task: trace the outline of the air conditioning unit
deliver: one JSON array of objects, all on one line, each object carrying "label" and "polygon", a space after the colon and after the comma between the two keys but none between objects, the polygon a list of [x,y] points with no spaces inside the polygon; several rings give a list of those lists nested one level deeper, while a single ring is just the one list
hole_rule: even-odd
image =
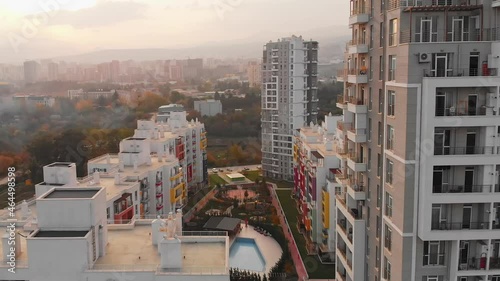
[{"label": "air conditioning unit", "polygon": [[427,63],[431,62],[431,54],[429,53],[420,53],[419,56],[419,63]]}]

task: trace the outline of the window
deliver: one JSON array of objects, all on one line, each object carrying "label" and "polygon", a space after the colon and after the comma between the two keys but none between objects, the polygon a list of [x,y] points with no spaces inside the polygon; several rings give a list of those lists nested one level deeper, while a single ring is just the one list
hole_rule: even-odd
[{"label": "window", "polygon": [[380,29],[379,43],[379,47],[383,47],[384,35],[384,23],[382,22],[380,23],[380,27],[379,31]]},{"label": "window", "polygon": [[[366,219],[366,227],[368,227],[369,229],[370,225],[370,208],[371,207],[367,206]],[[367,240],[366,240],[367,242],[369,241]]]},{"label": "window", "polygon": [[390,55],[389,58],[389,75],[388,79],[389,81],[393,81],[395,80],[396,66],[396,56],[394,55]]},{"label": "window", "polygon": [[372,121],[370,117],[368,120],[368,131],[367,140],[370,141],[371,141],[372,125]]},{"label": "window", "polygon": [[369,48],[371,49],[373,48],[374,38],[374,29],[372,24],[370,27],[370,32],[369,37],[370,35],[369,42]]},{"label": "window", "polygon": [[385,225],[384,228],[384,233],[385,237],[384,242],[385,242],[384,244],[385,248],[389,251],[391,251],[392,241],[392,229],[387,225]]},{"label": "window", "polygon": [[380,257],[378,245],[376,247],[376,254],[375,252],[376,257],[375,268],[379,268],[380,261]]},{"label": "window", "polygon": [[387,149],[389,150],[393,150],[394,148],[394,139],[395,135],[394,134],[394,130],[393,126],[389,125],[387,125]]},{"label": "window", "polygon": [[443,241],[426,241],[425,240],[424,245],[423,265],[426,266],[444,265],[445,247],[445,242]]},{"label": "window", "polygon": [[382,143],[383,136],[382,127],[382,123],[380,122],[378,122],[378,139],[377,144],[380,146]]},{"label": "window", "polygon": [[380,208],[382,199],[381,196],[382,192],[380,187],[381,186],[377,184],[377,208]]},{"label": "window", "polygon": [[379,106],[378,113],[383,113],[384,105],[384,99],[382,89],[379,89],[379,98],[378,96],[379,102]]},{"label": "window", "polygon": [[384,60],[383,56],[380,56],[379,59],[379,80],[383,80],[384,74]]},{"label": "window", "polygon": [[397,41],[398,23],[398,19],[391,19],[389,23],[389,46],[393,46],[397,45]]},{"label": "window", "polygon": [[368,148],[368,155],[367,168],[369,172],[371,169],[371,148]]},{"label": "window", "polygon": [[371,112],[373,104],[372,89],[373,88],[369,87],[368,96],[368,110],[370,110]]},{"label": "window", "polygon": [[378,154],[377,163],[377,177],[380,177],[381,173],[382,165],[382,159],[380,154]]},{"label": "window", "polygon": [[393,162],[391,160],[387,159],[386,176],[386,183],[391,184],[393,183]]},{"label": "window", "polygon": [[394,116],[395,114],[395,91],[388,91],[388,110],[387,115],[390,116]]},{"label": "window", "polygon": [[384,258],[384,270],[383,275],[385,280],[390,281],[391,279],[391,264],[385,256]]},{"label": "window", "polygon": [[385,213],[387,217],[392,218],[392,213],[393,205],[392,207],[393,201],[393,197],[387,191],[386,194],[386,199]]},{"label": "window", "polygon": [[[423,281],[441,281],[443,280],[443,276],[423,276]],[[466,279],[463,279],[463,280],[467,281],[468,278],[466,277],[461,277]],[[462,279],[458,279],[460,280],[458,281],[462,281]]]},{"label": "window", "polygon": [[107,213],[107,219],[109,220],[111,216],[110,215],[110,208],[109,207],[106,209]]},{"label": "window", "polygon": [[369,59],[369,79],[372,80],[373,80],[373,69],[374,69],[372,61],[373,61],[371,56]]},{"label": "window", "polygon": [[[367,192],[366,196],[367,200],[370,200],[371,198],[370,180],[370,177],[368,177],[367,180]],[[371,151],[371,149],[368,150]]]},{"label": "window", "polygon": [[381,233],[381,221],[379,216],[377,214],[376,221],[376,238],[379,238]]}]

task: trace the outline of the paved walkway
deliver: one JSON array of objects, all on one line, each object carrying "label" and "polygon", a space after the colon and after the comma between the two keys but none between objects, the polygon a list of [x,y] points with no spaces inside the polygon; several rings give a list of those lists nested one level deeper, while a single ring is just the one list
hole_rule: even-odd
[{"label": "paved walkway", "polygon": [[272,183],[268,183],[268,187],[270,190],[271,195],[273,204],[277,211],[278,215],[283,231],[288,242],[288,244],[292,257],[298,276],[299,280],[308,280],[308,275],[294,239],[288,224],[284,215],[283,210],[280,204],[275,191],[276,185]]}]

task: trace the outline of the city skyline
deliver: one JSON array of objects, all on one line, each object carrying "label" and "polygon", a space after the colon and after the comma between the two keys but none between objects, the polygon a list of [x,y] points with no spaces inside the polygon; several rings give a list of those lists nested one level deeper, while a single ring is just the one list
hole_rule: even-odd
[{"label": "city skyline", "polygon": [[[27,1],[22,4],[0,2],[0,18],[3,22],[0,32],[6,35],[0,41],[0,61],[9,62],[74,55],[99,50],[110,49],[165,48],[174,49],[206,46],[223,43],[235,44],[264,41],[289,35],[289,30],[293,30],[306,38],[314,36],[319,41],[318,33],[332,37],[333,30],[344,35],[348,33],[347,18],[343,12],[348,10],[348,3],[336,4],[331,1],[321,0],[315,2],[314,13],[303,13],[303,1],[295,0],[283,0],[266,3],[261,0],[230,1],[226,0],[196,1],[183,1],[173,0],[166,3],[158,1],[96,1],[88,0],[75,2],[71,1],[56,0],[52,1]],[[266,22],[257,20],[264,17],[272,17],[281,24],[271,29],[266,28]],[[336,25],[346,27],[343,31]],[[283,14],[281,10],[286,8],[287,13]],[[57,5],[48,5],[53,2]]]}]

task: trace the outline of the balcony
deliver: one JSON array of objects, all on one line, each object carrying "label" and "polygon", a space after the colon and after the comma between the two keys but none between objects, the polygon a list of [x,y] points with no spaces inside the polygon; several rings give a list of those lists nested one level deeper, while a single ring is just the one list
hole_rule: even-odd
[{"label": "balcony", "polygon": [[355,152],[350,152],[347,160],[347,164],[349,168],[355,172],[366,172],[367,170],[367,168],[366,159],[362,158]]},{"label": "balcony", "polygon": [[337,255],[342,263],[342,264],[346,265],[348,269],[352,271],[352,262],[347,258],[346,251],[346,246],[343,247],[339,245],[337,245],[337,248],[336,253],[339,255]]},{"label": "balcony", "polygon": [[455,147],[446,147],[438,146],[434,148],[434,155],[490,155],[495,154],[495,152],[494,147],[488,146],[485,147],[481,146],[477,146]]},{"label": "balcony", "polygon": [[344,98],[343,94],[339,94],[337,97],[337,99],[336,106],[340,109],[347,109],[347,102]]},{"label": "balcony", "polygon": [[365,114],[368,112],[368,108],[366,103],[364,99],[358,98],[353,96],[349,96],[347,101],[348,111],[358,114]]},{"label": "balcony", "polygon": [[347,76],[347,82],[353,84],[364,84],[368,83],[368,74],[367,76],[368,71],[367,67],[363,67],[360,69],[352,69],[348,71]]},{"label": "balcony", "polygon": [[342,147],[337,145],[336,147],[335,145],[335,151],[337,155],[340,159],[346,159],[348,156],[348,150],[347,145],[345,145]]},{"label": "balcony", "polygon": [[362,129],[351,127],[347,132],[348,139],[355,143],[365,143],[367,140],[367,129],[362,128]]},{"label": "balcony", "polygon": [[368,53],[369,48],[367,44],[366,43],[364,38],[362,38],[358,39],[349,41],[347,46],[348,52],[348,54],[363,54]]},{"label": "balcony", "polygon": [[493,0],[492,3],[492,8],[500,7],[500,0]]},{"label": "balcony", "polygon": [[366,200],[366,197],[364,184],[360,181],[353,178],[349,178],[347,181],[347,193],[355,200]]},{"label": "balcony", "polygon": [[439,78],[448,77],[464,77],[493,76],[497,76],[497,71],[490,69],[483,70],[482,68],[450,68],[446,69],[442,68],[443,69],[423,69],[423,77]]},{"label": "balcony", "polygon": [[490,270],[493,269],[500,269],[500,258],[498,257],[491,257],[490,260],[490,264],[489,268]]},{"label": "balcony", "polygon": [[347,71],[343,69],[337,71],[337,75],[336,78],[338,82],[346,82],[347,80]]},{"label": "balcony", "polygon": [[448,222],[434,223],[434,221],[431,225],[431,230],[489,230],[489,222],[483,222],[485,221],[481,222],[466,222],[446,223]]},{"label": "balcony", "polygon": [[348,208],[348,207],[345,200],[342,196],[338,195],[336,197],[338,204],[339,202],[339,207],[343,207],[342,208],[338,208],[344,213],[345,211],[345,216],[353,225],[355,220],[362,220],[362,217],[358,209],[354,208]]},{"label": "balcony", "polygon": [[493,185],[464,185],[466,184],[458,185],[449,185],[445,184],[447,185],[441,185],[433,186],[433,193],[439,194],[446,193],[461,193],[465,194],[472,193],[490,193],[499,192],[495,186]]},{"label": "balcony", "polygon": [[360,24],[364,24],[368,22],[370,18],[370,16],[368,12],[367,13],[368,8],[364,6],[358,6],[360,7],[355,7],[351,9],[351,11],[349,19],[349,25]]}]

